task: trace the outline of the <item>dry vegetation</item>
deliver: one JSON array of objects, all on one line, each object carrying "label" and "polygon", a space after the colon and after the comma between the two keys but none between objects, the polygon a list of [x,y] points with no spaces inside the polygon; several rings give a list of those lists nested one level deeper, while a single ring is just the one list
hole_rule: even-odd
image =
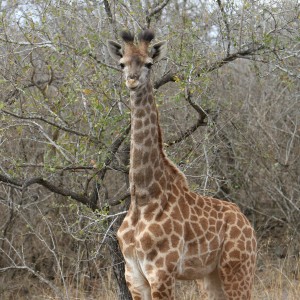
[{"label": "dry vegetation", "polygon": [[[287,257],[283,259],[278,258],[271,260],[269,253],[259,253],[259,264],[255,282],[253,300],[298,300],[300,296],[300,261],[292,257]],[[109,300],[119,299],[117,289],[111,270],[108,270],[105,275],[101,279],[76,282],[68,282],[68,298],[74,300],[90,300],[94,299]],[[2,299],[19,300],[27,299],[52,300],[56,300],[60,299],[38,282],[33,280],[33,278],[22,278],[22,282],[17,284],[15,279],[2,295]],[[204,291],[201,282],[191,281],[193,282],[177,282],[176,289],[176,299],[189,300],[207,299]]]},{"label": "dry vegetation", "polygon": [[[300,98],[300,75],[299,4],[297,0],[243,1],[140,0],[122,1],[68,1],[17,1],[0,1],[0,156],[0,299],[86,300],[91,299],[128,299],[123,279],[122,261],[114,236],[128,203],[128,185],[129,121],[128,93],[121,81],[121,73],[107,55],[106,39],[118,39],[118,32],[125,27],[137,32],[142,28],[151,27],[156,30],[157,40],[168,39],[168,57],[154,67],[153,75],[167,153],[188,177],[191,188],[200,193],[232,201],[238,204],[256,229],[259,243],[259,254],[254,299],[300,299]],[[177,299],[199,299],[200,288],[195,282],[178,283]]]}]

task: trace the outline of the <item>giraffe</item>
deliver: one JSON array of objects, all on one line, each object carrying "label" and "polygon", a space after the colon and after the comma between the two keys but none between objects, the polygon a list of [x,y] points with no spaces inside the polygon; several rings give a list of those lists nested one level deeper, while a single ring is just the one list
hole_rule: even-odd
[{"label": "giraffe", "polygon": [[123,71],[126,85],[130,92],[131,122],[132,122],[131,133],[130,167],[129,175],[131,200],[128,212],[118,231],[117,236],[125,262],[125,278],[134,300],[175,299],[175,280],[192,280],[203,279],[209,299],[226,300],[250,300],[254,276],[257,244],[254,231],[247,219],[235,204],[212,198],[199,195],[190,190],[185,176],[166,155],[164,151],[157,107],[155,102],[150,75],[151,66],[166,54],[166,41],[159,42],[150,47],[154,34],[150,29],[139,33],[137,44],[134,35],[126,31],[121,34],[123,45],[109,40],[107,44],[111,57],[118,62]]}]

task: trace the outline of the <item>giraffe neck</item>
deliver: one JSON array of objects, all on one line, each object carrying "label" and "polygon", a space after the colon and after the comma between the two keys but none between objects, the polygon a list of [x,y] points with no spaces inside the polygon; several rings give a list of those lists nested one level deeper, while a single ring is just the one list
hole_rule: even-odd
[{"label": "giraffe neck", "polygon": [[145,204],[152,198],[157,198],[159,194],[159,190],[163,189],[160,182],[161,178],[166,177],[166,160],[167,160],[162,147],[162,137],[158,119],[158,114],[155,101],[153,94],[153,89],[150,80],[146,85],[135,91],[131,91],[130,97],[131,101],[131,117],[132,121],[131,136],[130,167],[130,174],[131,194],[135,196],[137,204]]}]

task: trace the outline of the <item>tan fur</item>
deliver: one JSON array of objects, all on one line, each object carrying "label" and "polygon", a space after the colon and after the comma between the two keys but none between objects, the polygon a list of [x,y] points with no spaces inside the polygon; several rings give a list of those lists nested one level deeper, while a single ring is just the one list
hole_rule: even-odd
[{"label": "tan fur", "polygon": [[236,205],[216,199],[201,196],[194,193],[189,189],[185,176],[167,157],[163,149],[162,137],[149,71],[144,65],[150,58],[147,43],[137,45],[126,44],[121,62],[125,64],[124,72],[126,83],[130,90],[132,126],[131,137],[130,171],[131,204],[127,215],[118,232],[118,239],[126,264],[126,277],[133,299],[174,299],[174,287],[175,279],[184,280],[204,279],[209,299],[226,300],[250,300],[256,260],[256,240],[254,231],[249,222]]}]

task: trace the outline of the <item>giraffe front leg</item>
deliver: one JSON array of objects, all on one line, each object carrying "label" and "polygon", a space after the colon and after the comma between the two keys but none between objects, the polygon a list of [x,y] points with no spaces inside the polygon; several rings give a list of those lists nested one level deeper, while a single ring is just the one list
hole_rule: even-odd
[{"label": "giraffe front leg", "polygon": [[133,300],[151,300],[151,293],[150,286],[144,277],[140,273],[137,268],[128,264],[126,264],[125,267],[125,277],[127,284],[127,285],[132,296]]}]

